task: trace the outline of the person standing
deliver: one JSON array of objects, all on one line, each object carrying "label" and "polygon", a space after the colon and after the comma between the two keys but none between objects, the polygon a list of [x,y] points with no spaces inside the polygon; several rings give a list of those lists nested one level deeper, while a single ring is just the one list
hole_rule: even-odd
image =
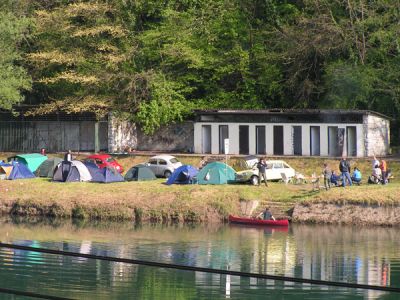
[{"label": "person standing", "polygon": [[72,161],[73,157],[72,159],[72,152],[73,151],[69,150],[65,153],[64,157],[64,161]]},{"label": "person standing", "polygon": [[257,168],[259,172],[258,180],[258,184],[260,187],[262,179],[264,180],[265,186],[268,186],[267,182],[266,171],[266,164],[264,159],[262,158],[260,158],[259,162],[257,164]]},{"label": "person standing", "polygon": [[377,164],[379,168],[380,165],[380,162],[379,161],[374,154],[372,164],[372,169],[373,171],[375,167]]},{"label": "person standing", "polygon": [[340,171],[342,176],[343,186],[344,188],[346,185],[346,179],[348,180],[350,187],[352,184],[352,182],[350,174],[350,165],[346,158],[346,156],[343,156],[339,164],[339,169]]},{"label": "person standing", "polygon": [[324,180],[324,186],[326,190],[330,189],[330,185],[331,171],[327,163],[324,163],[323,167],[324,166],[322,174],[323,174]]},{"label": "person standing", "polygon": [[380,167],[382,175],[382,184],[386,184],[387,182],[387,173],[388,175],[387,168],[387,164],[385,160],[382,160],[380,164]]}]

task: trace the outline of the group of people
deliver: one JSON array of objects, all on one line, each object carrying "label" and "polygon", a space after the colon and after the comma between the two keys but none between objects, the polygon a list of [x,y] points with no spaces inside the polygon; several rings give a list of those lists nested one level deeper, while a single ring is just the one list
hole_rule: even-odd
[{"label": "group of people", "polygon": [[[335,171],[331,171],[327,163],[325,163],[322,173],[324,178],[324,186],[327,191],[332,185],[339,186],[341,180],[341,184],[344,188],[347,184],[351,186],[353,183],[360,184],[362,179],[362,175],[360,170],[355,166],[351,175],[351,168],[349,162],[344,155],[339,163],[340,175],[335,173]],[[390,172],[387,167],[387,164],[385,160],[379,161],[374,155],[372,167],[373,166],[371,175],[368,179],[368,183],[380,183],[385,184],[387,183]]]},{"label": "group of people", "polygon": [[380,160],[382,161],[377,160],[375,156],[374,157],[372,164],[372,173],[368,180],[369,183],[374,183],[379,184],[377,183],[387,184],[390,175],[390,171],[387,166],[387,162],[384,160]]}]

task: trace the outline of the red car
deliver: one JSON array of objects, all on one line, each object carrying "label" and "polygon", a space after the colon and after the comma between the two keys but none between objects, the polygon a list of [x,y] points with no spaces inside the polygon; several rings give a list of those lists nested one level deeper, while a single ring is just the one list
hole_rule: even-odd
[{"label": "red car", "polygon": [[103,168],[107,166],[115,168],[119,173],[123,173],[124,170],[122,166],[113,158],[110,155],[106,154],[95,154],[87,157],[85,160],[86,161],[95,163],[99,168]]}]

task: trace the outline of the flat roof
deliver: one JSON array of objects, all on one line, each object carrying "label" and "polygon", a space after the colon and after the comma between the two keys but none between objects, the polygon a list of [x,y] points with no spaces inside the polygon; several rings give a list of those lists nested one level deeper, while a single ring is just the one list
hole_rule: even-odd
[{"label": "flat roof", "polygon": [[271,115],[288,114],[286,115],[295,114],[331,114],[344,115],[348,114],[369,115],[373,115],[390,120],[391,118],[381,113],[376,112],[368,110],[341,109],[292,109],[274,108],[272,109],[248,110],[241,110],[221,109],[199,110],[194,110],[194,113],[198,115],[204,115],[227,114],[231,115],[250,114],[262,114]]}]

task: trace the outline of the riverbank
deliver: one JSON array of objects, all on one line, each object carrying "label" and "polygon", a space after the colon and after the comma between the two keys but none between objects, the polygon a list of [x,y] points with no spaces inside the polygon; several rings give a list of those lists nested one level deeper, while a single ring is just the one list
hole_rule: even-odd
[{"label": "riverbank", "polygon": [[[0,181],[1,201],[0,199],[0,213],[24,216],[42,216],[72,218],[166,222],[220,222],[225,220],[229,214],[243,214],[241,202],[259,201],[259,210],[266,205],[270,206],[273,213],[278,217],[290,217],[293,211],[293,222],[336,223],[372,223],[387,225],[400,224],[400,213],[395,210],[384,210],[393,217],[387,218],[391,223],[384,222],[384,214],[379,212],[380,218],[375,217],[376,209],[400,207],[400,184],[392,183],[386,186],[376,185],[365,185],[346,188],[333,188],[329,191],[321,190],[313,190],[311,184],[297,185],[279,183],[270,183],[268,188],[241,184],[237,185],[206,186],[202,185],[178,185],[166,186],[163,179],[150,182],[128,182],[111,184],[81,183],[54,183],[47,179],[37,178],[32,180]],[[366,222],[361,218],[365,215],[372,222]],[[345,219],[343,213],[347,212]],[[370,208],[374,209],[371,213]]]},{"label": "riverbank", "polygon": [[[37,178],[32,180],[0,181],[0,213],[24,216],[41,216],[71,218],[166,222],[218,222],[225,221],[229,214],[243,214],[243,204],[255,200],[259,202],[258,212],[266,205],[270,206],[274,215],[281,218],[293,216],[293,222],[339,223],[344,221],[339,219],[347,210],[355,213],[346,215],[346,223],[371,224],[358,216],[375,214],[376,210],[370,211],[365,209],[388,207],[387,213],[391,214],[390,225],[400,225],[399,212],[390,208],[400,206],[400,182],[396,179],[386,186],[365,184],[346,188],[333,188],[328,191],[315,189],[309,184],[296,185],[277,182],[270,183],[268,188],[263,186],[259,187],[244,184],[226,185],[164,185],[165,179],[148,182],[130,182],[107,184],[85,183],[53,183],[49,179]],[[320,172],[320,167],[325,160],[333,166],[337,166],[337,161],[318,158],[294,159],[284,159],[298,171],[308,176],[313,172]],[[147,160],[148,157],[138,156],[122,156],[117,158],[126,170],[133,165]],[[367,160],[355,160],[351,163],[358,166],[365,175],[371,163]],[[182,162],[196,165],[201,157],[181,157]],[[375,224],[386,225],[383,212],[376,212],[382,216],[378,218],[370,217],[371,221],[380,219]],[[390,166],[395,174],[400,168],[399,162],[391,161]],[[334,208],[340,206],[340,210]]]}]

